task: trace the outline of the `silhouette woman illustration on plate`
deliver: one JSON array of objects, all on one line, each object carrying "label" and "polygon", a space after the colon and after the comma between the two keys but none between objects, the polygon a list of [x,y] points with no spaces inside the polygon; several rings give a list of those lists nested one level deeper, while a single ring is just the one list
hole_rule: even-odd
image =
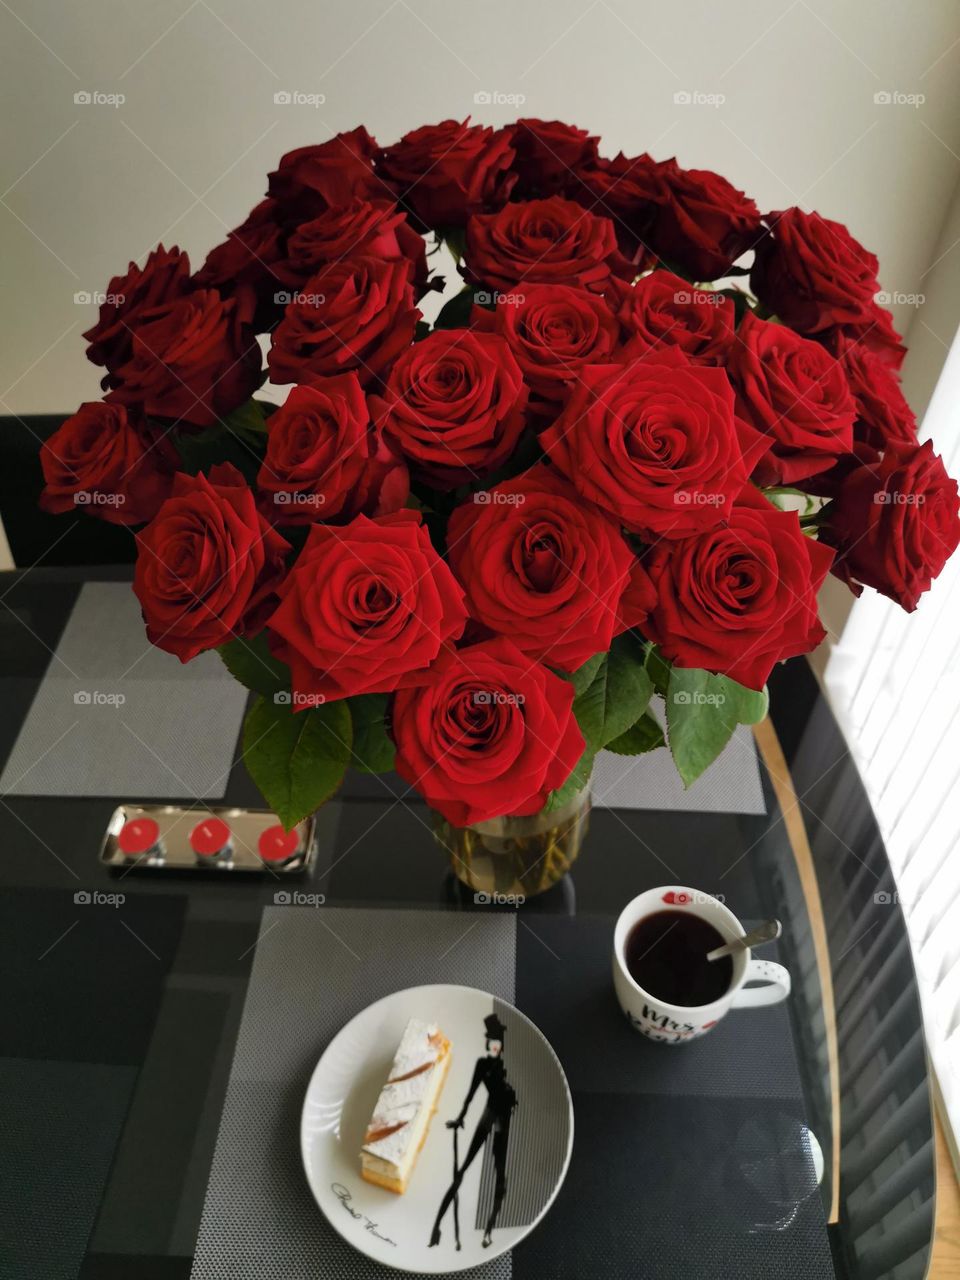
[{"label": "silhouette woman illustration on plate", "polygon": [[[458,1195],[464,1176],[492,1132],[495,1181],[493,1202],[482,1240],[483,1247],[488,1247],[492,1241],[491,1234],[500,1212],[506,1192],[506,1163],[511,1115],[518,1102],[515,1091],[508,1081],[503,1056],[505,1026],[494,1012],[484,1019],[486,1052],[476,1063],[471,1084],[459,1116],[446,1124],[454,1132],[454,1177],[441,1202],[429,1242],[431,1247],[440,1243],[440,1228],[448,1209],[453,1205],[456,1246],[460,1250]],[[486,1088],[487,1100],[462,1165],[458,1164],[458,1131],[463,1128],[466,1114],[481,1083]]]}]

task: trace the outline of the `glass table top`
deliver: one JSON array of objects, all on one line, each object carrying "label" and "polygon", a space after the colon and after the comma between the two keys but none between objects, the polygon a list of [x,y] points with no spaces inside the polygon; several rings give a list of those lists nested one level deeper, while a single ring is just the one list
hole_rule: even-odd
[{"label": "glass table top", "polygon": [[[912,959],[886,855],[853,763],[807,665],[797,660],[777,670],[771,682],[772,719],[757,730],[766,815],[594,808],[583,850],[566,880],[516,911],[518,1005],[544,1027],[572,1081],[577,1133],[568,1184],[553,1210],[512,1258],[515,1277],[691,1275],[681,1242],[668,1256],[648,1210],[661,1202],[672,1231],[689,1230],[681,1211],[696,1204],[719,1247],[701,1262],[703,1277],[762,1274],[904,1280],[925,1275],[933,1227],[934,1171],[930,1093]],[[226,1088],[264,908],[273,906],[279,883],[274,878],[143,872],[119,878],[96,861],[106,824],[118,800],[139,797],[0,796],[0,959],[3,987],[3,1189],[1,1214],[13,1267],[3,1275],[184,1280],[190,1275]],[[635,1051],[619,1025],[606,969],[615,916],[632,896],[663,883],[688,884],[723,898],[741,921],[782,920],[776,957],[794,976],[782,1021],[749,1026],[751,1011],[735,1013],[739,1034],[678,1049],[651,1046],[660,1055],[642,1091],[629,1083],[625,1058],[601,1090],[590,1082],[589,1037],[625,1056]],[[320,814],[318,862],[296,887],[344,910],[487,912],[453,876],[421,803],[394,777],[354,777]],[[85,571],[38,569],[0,576],[1,757],[6,760],[72,608]],[[263,806],[241,763],[233,765],[224,803]],[[714,1180],[711,1191],[695,1175],[701,1162]]]}]

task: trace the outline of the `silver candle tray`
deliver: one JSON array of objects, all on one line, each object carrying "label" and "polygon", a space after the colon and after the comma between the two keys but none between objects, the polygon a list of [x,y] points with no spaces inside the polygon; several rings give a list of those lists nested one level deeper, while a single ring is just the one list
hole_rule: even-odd
[{"label": "silver candle tray", "polygon": [[232,807],[191,808],[172,805],[126,802],[116,808],[110,818],[99,855],[100,863],[116,869],[196,871],[210,874],[247,873],[300,874],[308,870],[316,858],[316,819],[312,816],[299,823],[285,839],[277,816],[269,810],[255,810]]}]

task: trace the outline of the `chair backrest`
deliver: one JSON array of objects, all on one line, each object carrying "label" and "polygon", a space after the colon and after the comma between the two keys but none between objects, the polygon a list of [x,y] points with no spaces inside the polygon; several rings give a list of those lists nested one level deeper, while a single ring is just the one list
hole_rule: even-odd
[{"label": "chair backrest", "polygon": [[38,454],[42,444],[60,425],[67,415],[0,416],[0,513],[15,566],[26,568],[38,562],[48,565],[130,564],[135,558],[135,544],[130,530],[91,517],[78,506],[77,511],[55,516],[41,512],[37,503],[44,483]]}]

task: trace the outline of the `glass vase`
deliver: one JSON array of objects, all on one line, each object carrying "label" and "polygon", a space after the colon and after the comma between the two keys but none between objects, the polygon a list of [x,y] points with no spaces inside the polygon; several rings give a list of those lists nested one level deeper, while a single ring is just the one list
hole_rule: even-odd
[{"label": "glass vase", "polygon": [[560,881],[576,860],[588,829],[591,800],[589,782],[561,808],[524,817],[506,816],[464,827],[456,827],[434,811],[433,818],[435,839],[450,855],[452,870],[459,880],[475,893],[489,895],[489,900],[520,901],[546,891]]}]

